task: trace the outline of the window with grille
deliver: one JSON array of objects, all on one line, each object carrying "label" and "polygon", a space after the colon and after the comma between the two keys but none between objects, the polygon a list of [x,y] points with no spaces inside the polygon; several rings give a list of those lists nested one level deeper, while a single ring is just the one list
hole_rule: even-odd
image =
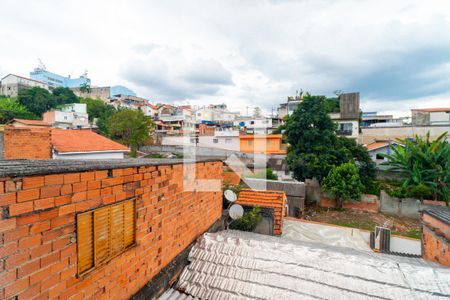
[{"label": "window with grille", "polygon": [[117,255],[125,251],[126,249],[135,244],[135,200],[133,199],[81,213],[77,215],[77,236],[78,258],[78,275],[82,274],[108,261]]}]

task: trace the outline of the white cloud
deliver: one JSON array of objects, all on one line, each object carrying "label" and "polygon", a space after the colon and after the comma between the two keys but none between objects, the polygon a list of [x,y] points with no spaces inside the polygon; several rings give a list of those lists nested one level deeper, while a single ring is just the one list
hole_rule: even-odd
[{"label": "white cloud", "polygon": [[362,107],[372,110],[397,110],[403,113],[418,103],[439,106],[448,106],[450,89],[450,32],[445,28],[450,28],[450,3],[446,1],[350,1],[275,1],[239,0],[149,1],[26,1],[4,0],[1,9],[7,11],[0,19],[0,76],[10,73],[28,74],[40,58],[46,63],[48,69],[63,74],[78,75],[87,69],[94,85],[124,84],[134,89],[141,95],[160,101],[187,102],[200,105],[225,102],[232,108],[245,112],[247,107],[261,106],[268,112],[280,102],[300,88],[311,92],[331,95],[333,90],[361,91]]}]

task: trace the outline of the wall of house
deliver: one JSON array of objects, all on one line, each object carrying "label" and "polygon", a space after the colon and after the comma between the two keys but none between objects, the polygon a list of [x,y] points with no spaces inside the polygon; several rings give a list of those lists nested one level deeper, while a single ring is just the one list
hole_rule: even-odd
[{"label": "wall of house", "polygon": [[446,126],[410,126],[388,127],[374,127],[362,128],[362,134],[361,136],[363,144],[368,144],[373,142],[376,140],[389,140],[402,139],[410,137],[414,137],[415,135],[424,136],[430,131],[430,139],[435,139],[436,138],[445,132],[450,132],[450,125]]},{"label": "wall of house", "polygon": [[270,135],[260,136],[256,135],[248,136],[240,136],[240,151],[243,152],[277,154],[287,153],[285,152],[287,151],[281,150],[281,144],[282,134],[278,135]]},{"label": "wall of house", "polygon": [[439,125],[441,124],[446,125],[450,125],[450,113],[448,112],[431,112],[430,115],[430,124],[433,125]]},{"label": "wall of house", "polygon": [[432,261],[439,263],[448,267],[450,267],[450,225],[439,220],[425,211],[422,215],[422,254],[423,258]]},{"label": "wall of house", "polygon": [[51,159],[51,132],[49,128],[21,128],[11,127],[7,126],[4,131],[4,159],[8,160],[15,159]]},{"label": "wall of house", "polygon": [[[134,295],[191,243],[222,216],[222,192],[183,191],[183,164],[142,165],[137,167],[126,167],[118,162],[116,167],[109,170],[89,169],[72,173],[55,173],[56,166],[48,167],[48,174],[41,169],[40,174],[21,177],[0,175],[0,239],[3,243],[0,249],[0,298],[29,299],[57,298],[62,299],[128,299]],[[136,244],[104,265],[77,277],[77,245],[76,214],[132,198],[136,198]],[[197,178],[222,179],[222,162],[197,162],[196,167]],[[188,178],[193,182],[194,174]],[[81,167],[73,164],[72,169]],[[46,162],[55,165],[55,161]]]},{"label": "wall of house", "polygon": [[110,152],[104,151],[106,152],[101,152],[79,153],[67,154],[61,153],[63,154],[57,153],[53,153],[53,159],[58,159],[75,160],[96,159],[123,159],[124,157],[124,152]]}]

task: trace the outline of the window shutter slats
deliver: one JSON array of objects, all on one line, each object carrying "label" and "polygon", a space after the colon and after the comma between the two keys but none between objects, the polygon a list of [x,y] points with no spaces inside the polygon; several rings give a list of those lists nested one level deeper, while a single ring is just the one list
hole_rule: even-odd
[{"label": "window shutter slats", "polygon": [[87,213],[79,214],[77,218],[78,252],[78,272],[81,273],[88,270],[94,266],[93,251],[93,222],[92,211]]},{"label": "window shutter slats", "polygon": [[125,248],[124,245],[124,204],[120,203],[122,204],[111,206],[111,225],[110,229],[111,233],[111,256],[119,253]]},{"label": "window shutter slats", "polygon": [[135,243],[135,201],[128,201],[124,203],[124,246],[127,247]]},{"label": "window shutter slats", "polygon": [[110,207],[105,207],[107,208],[102,208],[94,211],[94,236],[95,244],[94,242],[95,258],[95,263],[96,265],[108,259],[110,252],[110,233],[109,235],[110,227]]},{"label": "window shutter slats", "polygon": [[123,202],[96,209],[83,213],[77,214],[77,238],[78,260],[78,274],[81,274],[109,260],[113,257],[121,253],[128,247],[135,243],[135,200],[128,200]]}]

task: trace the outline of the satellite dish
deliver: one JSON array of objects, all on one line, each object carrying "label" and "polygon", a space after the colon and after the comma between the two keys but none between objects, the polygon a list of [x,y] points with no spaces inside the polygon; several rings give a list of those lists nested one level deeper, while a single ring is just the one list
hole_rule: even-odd
[{"label": "satellite dish", "polygon": [[244,212],[244,210],[242,206],[238,204],[235,204],[230,207],[229,212],[230,217],[234,220],[239,219],[243,216]]},{"label": "satellite dish", "polygon": [[240,122],[239,125],[240,127],[244,127],[245,126],[245,122]]},{"label": "satellite dish", "polygon": [[224,192],[224,194],[225,198],[229,201],[231,202],[235,202],[237,199],[237,195],[231,190],[229,189]]}]

